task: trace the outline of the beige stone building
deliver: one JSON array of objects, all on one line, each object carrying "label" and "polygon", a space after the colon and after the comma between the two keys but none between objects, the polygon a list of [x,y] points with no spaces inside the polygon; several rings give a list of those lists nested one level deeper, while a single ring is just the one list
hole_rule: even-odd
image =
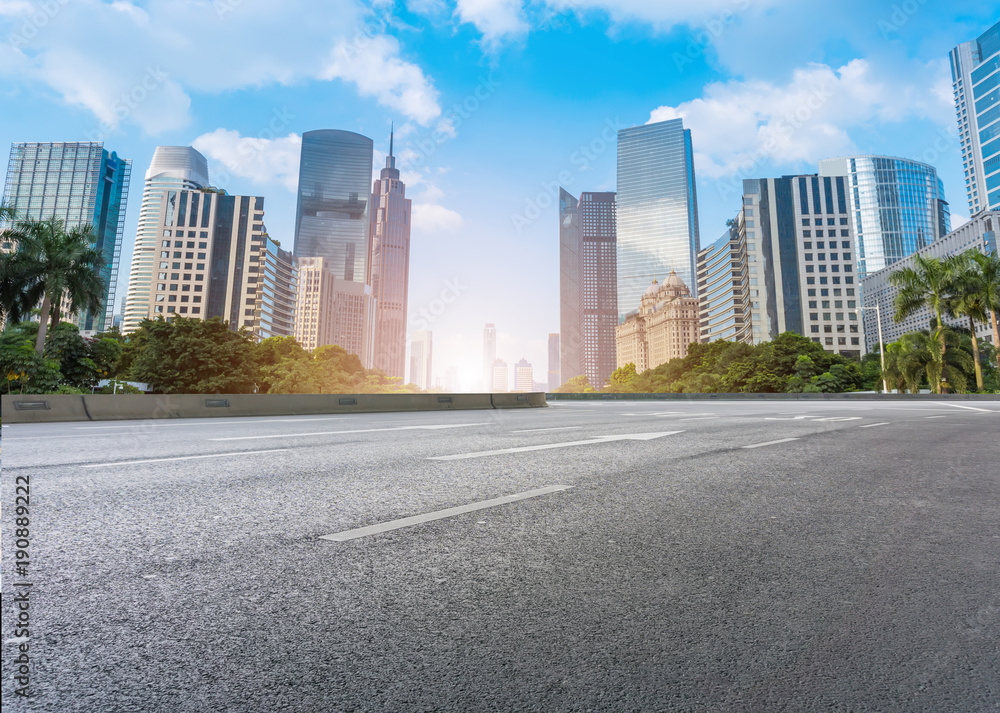
[{"label": "beige stone building", "polygon": [[298,294],[295,324],[295,339],[308,351],[321,346],[337,344],[350,353],[358,355],[364,367],[371,368],[374,339],[374,322],[371,316],[376,304],[370,286],[336,278],[326,258],[318,257],[298,258]]},{"label": "beige stone building", "polygon": [[616,327],[616,351],[618,368],[634,362],[638,374],[674,359],[687,356],[688,344],[699,341],[699,304],[697,298],[691,296],[689,288],[672,270],[666,281],[661,284],[655,280],[642,296],[639,309],[626,315],[624,322]]}]

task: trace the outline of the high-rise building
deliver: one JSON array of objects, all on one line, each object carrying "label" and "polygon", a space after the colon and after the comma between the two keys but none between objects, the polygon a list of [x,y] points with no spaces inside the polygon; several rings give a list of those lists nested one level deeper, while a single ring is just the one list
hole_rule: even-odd
[{"label": "high-rise building", "polygon": [[296,257],[323,257],[327,266],[338,279],[363,284],[368,275],[370,221],[369,202],[372,179],[373,141],[356,133],[339,130],[306,131],[302,136],[294,251]]},{"label": "high-rise building", "polygon": [[639,309],[628,314],[623,322],[616,327],[617,365],[622,367],[630,363],[634,364],[638,374],[674,359],[686,357],[689,344],[699,341],[699,308],[697,298],[691,296],[689,289],[675,272],[671,271],[665,282],[660,285],[655,279],[641,298]]},{"label": "high-rise building", "polygon": [[[128,288],[121,329],[124,334],[137,330],[141,320],[149,317],[152,311],[156,275],[163,271],[156,266],[163,261],[156,256],[162,249],[163,229],[165,202],[165,191],[181,191],[207,188],[209,184],[207,161],[204,156],[191,147],[171,146],[161,146],[156,148],[146,175],[131,265]],[[207,239],[207,235],[199,239],[202,243]],[[196,232],[207,232],[207,227]]]},{"label": "high-rise building", "polygon": [[562,379],[567,380],[583,374],[594,387],[602,387],[615,369],[615,342],[614,331],[619,318],[618,309],[616,208],[615,193],[583,193],[579,200],[560,188],[560,369]]},{"label": "high-rise building", "polygon": [[[866,350],[871,351],[877,348],[879,334],[877,317],[881,317],[883,342],[889,344],[908,332],[927,330],[937,317],[927,308],[919,310],[901,322],[896,322],[894,318],[896,296],[900,290],[890,283],[889,276],[896,271],[913,265],[912,255],[888,268],[868,275],[861,283],[865,311],[863,317]],[[996,254],[998,249],[998,233],[1000,229],[1000,210],[981,211],[970,220],[941,239],[914,254],[924,257],[941,258],[973,250],[988,254]],[[979,338],[992,343],[994,339],[991,321],[977,324],[977,334]],[[944,323],[968,329],[968,317],[951,318],[944,314]],[[875,310],[876,303],[880,309]]]},{"label": "high-rise building", "polygon": [[[931,165],[911,160],[885,156],[855,156],[822,160],[819,164],[819,176],[811,179],[814,194],[818,195],[821,178],[846,176],[848,189],[845,195],[838,193],[838,199],[845,198],[848,204],[847,209],[853,219],[857,247],[855,263],[859,280],[869,273],[883,269],[925,247],[950,232],[950,217],[948,204],[945,199],[943,183]],[[814,218],[812,228],[817,234],[826,228],[828,238],[834,217],[827,215],[825,225],[815,223],[820,218]],[[828,184],[823,182],[824,192]]]},{"label": "high-rise building", "polygon": [[373,366],[390,376],[403,378],[404,374],[410,238],[411,201],[405,197],[405,185],[400,179],[400,172],[396,167],[391,136],[389,155],[374,188],[371,199],[369,276],[366,282],[371,285],[376,304]]},{"label": "high-rise building", "polygon": [[550,332],[548,344],[548,391],[554,391],[562,385],[560,365],[560,334]]},{"label": "high-rise building", "polygon": [[488,391],[496,393],[503,393],[508,391],[509,378],[508,377],[508,365],[501,359],[495,359],[492,365],[492,380]]},{"label": "high-rise building", "polygon": [[863,348],[857,313],[860,297],[856,271],[856,253],[852,215],[848,209],[848,177],[803,175],[777,178],[743,180],[743,220],[739,222],[747,243],[751,324],[754,344],[769,340],[788,330],[810,338],[828,350],[847,356],[859,356]]},{"label": "high-rise building", "polygon": [[[494,324],[489,323],[485,325],[483,339],[483,389],[487,392],[493,390],[494,382],[494,364],[497,360],[496,355],[496,328]],[[506,391],[506,385],[503,390]]]},{"label": "high-rise building", "polygon": [[522,392],[531,392],[533,388],[533,369],[531,364],[523,357],[515,366],[515,391]]},{"label": "high-rise building", "polygon": [[365,368],[372,368],[374,333],[374,322],[375,300],[370,286],[363,283],[334,278],[334,297],[332,341],[326,343],[340,346],[350,353],[357,355]]},{"label": "high-rise building", "polygon": [[[297,277],[293,256],[269,237],[263,223],[264,197],[232,196],[210,189],[167,189],[147,192],[143,205],[149,209],[144,229],[159,236],[155,265],[155,279],[149,291],[149,305],[143,314],[129,305],[130,312],[137,325],[143,319],[180,317],[202,319],[221,317],[232,330],[247,329],[256,339],[292,335],[296,301]],[[159,218],[154,224],[151,219],[152,214]]]},{"label": "high-rise building", "polygon": [[432,331],[417,331],[412,334],[411,340],[410,359],[410,382],[425,390],[431,387],[432,361]]},{"label": "high-rise building", "polygon": [[686,285],[695,286],[696,255],[700,248],[694,162],[691,133],[683,127],[682,118],[620,130],[618,136],[617,179],[617,302],[619,310],[627,310],[636,305],[652,280],[674,270]]},{"label": "high-rise building", "polygon": [[983,210],[1000,208],[1000,21],[976,39],[959,45],[950,52],[953,87],[969,210],[973,215]]},{"label": "high-rise building", "polygon": [[310,352],[320,346],[334,344],[334,308],[336,297],[336,280],[332,271],[325,267],[323,258],[297,258],[298,276],[297,286],[298,290],[295,319],[294,336],[297,342]]},{"label": "high-rise building", "polygon": [[749,297],[750,293],[746,237],[744,212],[741,210],[730,226],[716,242],[701,250],[698,255],[697,266],[700,324],[699,342],[722,340],[753,343]]},{"label": "high-rise building", "polygon": [[54,218],[61,220],[67,230],[91,225],[96,239],[92,247],[103,256],[103,266],[99,273],[104,292],[101,308],[95,314],[86,310],[74,316],[62,311],[64,318],[75,320],[81,330],[101,332],[112,327],[132,161],[120,158],[115,152],[108,153],[100,142],[62,142],[58,143],[12,143],[2,201],[11,207],[20,219],[43,220]]}]

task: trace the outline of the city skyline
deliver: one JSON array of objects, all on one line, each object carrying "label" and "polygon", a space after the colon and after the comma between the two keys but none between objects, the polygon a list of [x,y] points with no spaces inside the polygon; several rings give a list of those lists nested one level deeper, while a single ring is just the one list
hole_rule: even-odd
[{"label": "city skyline", "polygon": [[[176,21],[157,6],[95,5],[88,16],[72,5],[64,7],[31,37],[21,32],[30,19],[13,8],[0,18],[7,35],[26,38],[5,48],[5,65],[26,79],[4,74],[5,95],[23,102],[24,110],[0,118],[0,137],[9,142],[98,139],[139,166],[147,165],[156,146],[192,146],[207,156],[215,184],[234,194],[267,197],[269,233],[287,249],[293,243],[296,183],[302,134],[317,129],[348,129],[377,139],[387,134],[392,118],[403,124],[397,134],[402,176],[413,196],[414,247],[409,319],[426,312],[450,365],[459,365],[464,389],[482,377],[478,331],[486,320],[500,325],[497,353],[525,355],[534,365],[546,363],[548,333],[558,331],[557,247],[551,237],[557,212],[549,185],[562,183],[571,191],[616,189],[615,140],[619,129],[681,118],[692,133],[701,232],[714,239],[739,206],[742,179],[813,172],[819,159],[866,153],[897,156],[932,164],[944,182],[956,227],[968,217],[948,55],[952,48],[980,37],[997,21],[997,3],[955,17],[951,11],[926,6],[894,18],[892,4],[846,3],[824,13],[776,1],[767,13],[733,2],[697,9],[623,10],[621,15],[603,15],[617,5],[595,2],[548,25],[530,11],[515,9],[511,25],[493,25],[462,10],[435,27],[427,13],[394,8],[386,25],[347,2],[334,22],[334,47],[310,28],[298,41],[302,51],[282,64],[284,79],[260,70],[244,50],[220,59],[224,68],[246,61],[234,80],[203,72],[217,48],[194,51],[191,57],[157,55],[165,40],[131,41]],[[96,19],[129,38],[127,66],[110,67],[102,91],[74,94],[41,63],[58,41],[84,54],[89,50],[72,38]],[[206,4],[206,27],[223,36],[241,22],[241,46],[260,27],[273,31],[288,22],[264,4],[219,14]],[[542,58],[582,69],[579,99],[559,92],[554,80],[523,73]],[[619,81],[622,67],[649,53],[661,58],[664,72],[643,83]],[[124,274],[138,218],[142,188],[133,180],[122,258]],[[572,108],[562,122],[532,122],[530,133],[518,127],[525,98],[544,115]],[[533,287],[523,295],[504,292],[511,273]],[[379,91],[375,76],[389,66],[403,69]],[[67,75],[91,87],[100,75],[84,77],[67,65]],[[324,69],[310,75],[308,58],[323,56]],[[787,30],[809,25],[809,42]],[[743,119],[720,128],[719,117],[735,115]],[[404,28],[404,20],[424,29],[425,37]],[[386,158],[376,150],[373,171]],[[577,50],[564,46],[570,31]]]}]

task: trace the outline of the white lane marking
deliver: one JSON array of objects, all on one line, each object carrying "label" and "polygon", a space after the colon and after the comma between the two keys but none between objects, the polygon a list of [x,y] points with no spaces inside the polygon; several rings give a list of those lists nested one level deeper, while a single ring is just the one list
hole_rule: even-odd
[{"label": "white lane marking", "polygon": [[787,418],[767,417],[763,420],[774,421],[800,420],[812,418],[817,418],[812,416],[795,416],[792,418]]},{"label": "white lane marking", "polygon": [[428,513],[420,515],[399,519],[371,526],[349,530],[322,536],[319,539],[341,542],[455,516],[466,513],[536,497],[570,489],[573,486],[563,485],[555,485],[521,493]]},{"label": "white lane marking", "polygon": [[335,435],[345,434],[416,430],[435,430],[492,425],[488,423],[475,423],[471,424],[457,424],[410,426],[388,428],[360,429],[326,432],[318,432],[283,434],[274,434],[251,436],[233,437],[213,438],[207,440],[217,441],[260,440],[264,439]]},{"label": "white lane marking", "polygon": [[956,408],[966,409],[981,412],[994,413],[995,411],[988,409],[979,408],[967,406],[945,402],[934,402],[944,405]]},{"label": "white lane marking", "polygon": [[583,427],[559,427],[557,428],[553,428],[533,429],[512,431],[511,433],[523,433],[544,432],[551,431],[570,430],[579,429]]},{"label": "white lane marking", "polygon": [[942,415],[938,415],[934,416],[927,416],[924,418],[928,419],[932,419],[945,418],[948,416]]},{"label": "white lane marking", "polygon": [[92,468],[122,466],[161,462],[177,461],[212,458],[240,456],[255,455],[271,453],[284,452],[289,449],[271,449],[273,450],[238,452],[178,457],[139,460],[79,465],[83,468]]},{"label": "white lane marking", "polygon": [[698,417],[680,418],[674,420],[678,421],[702,420],[712,419],[716,419],[720,417],[717,416],[702,416]]},{"label": "white lane marking", "polygon": [[210,418],[197,419],[196,422],[174,423],[164,422],[165,420],[135,422],[130,425],[108,426],[93,426],[73,427],[77,430],[93,430],[148,428],[149,426],[164,427],[200,427],[210,423],[214,425],[253,425],[259,423],[279,423],[332,420],[346,420],[346,417],[317,418],[298,418],[255,420],[251,420],[252,416],[244,420],[234,421],[221,421]]},{"label": "white lane marking", "polygon": [[745,446],[742,448],[747,449],[753,449],[773,445],[799,440],[799,438],[787,438],[778,440],[761,443]]},{"label": "white lane marking", "polygon": [[862,420],[863,417],[828,417],[824,418],[814,419],[819,422],[830,422],[843,421]]},{"label": "white lane marking", "polygon": [[860,426],[860,428],[867,428],[884,425],[890,425],[891,422],[880,422],[878,423],[868,424]]},{"label": "white lane marking", "polygon": [[668,432],[603,436],[590,440],[566,442],[504,449],[434,457],[427,458],[431,460],[440,460],[445,461],[485,457],[495,455],[525,452],[581,446],[628,440],[650,440],[670,435],[674,435],[685,431],[672,431]]}]

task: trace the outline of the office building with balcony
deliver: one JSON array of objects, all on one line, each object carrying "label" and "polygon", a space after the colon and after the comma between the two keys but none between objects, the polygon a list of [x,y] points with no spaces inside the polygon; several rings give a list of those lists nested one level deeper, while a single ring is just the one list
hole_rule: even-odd
[{"label": "office building with balcony", "polygon": [[754,344],[753,340],[747,246],[746,241],[745,218],[742,209],[730,226],[718,240],[699,252],[697,260],[699,315],[699,342],[707,342],[722,340]]}]

